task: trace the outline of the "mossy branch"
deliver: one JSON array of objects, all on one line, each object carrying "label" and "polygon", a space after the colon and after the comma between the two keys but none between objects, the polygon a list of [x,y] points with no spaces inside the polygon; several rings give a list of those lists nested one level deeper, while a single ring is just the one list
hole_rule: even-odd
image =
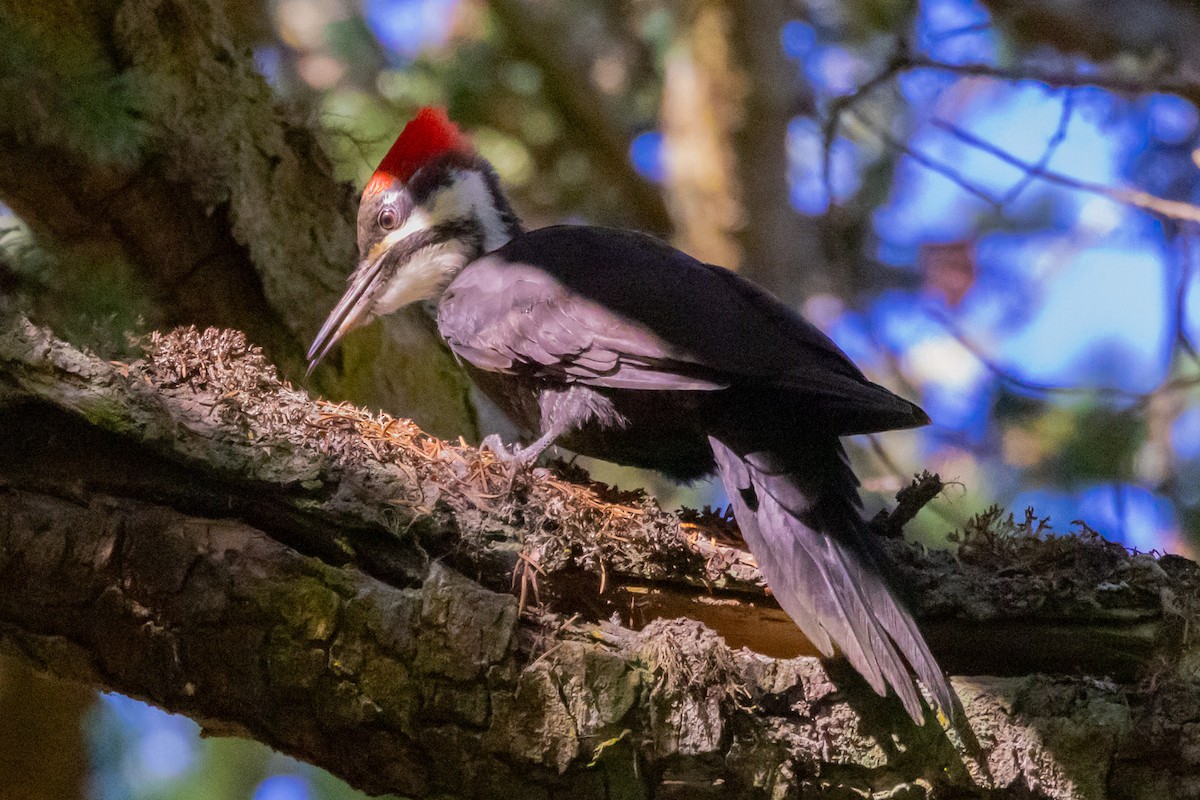
[{"label": "mossy branch", "polygon": [[[646,497],[579,482],[551,470],[513,471],[488,453],[426,436],[409,422],[317,401],[277,378],[273,368],[237,332],[185,329],[150,339],[144,360],[129,365],[98,360],[11,315],[0,330],[0,579],[0,645],[53,672],[139,697],[198,719],[212,733],[250,736],[323,766],[369,791],[473,797],[552,796],[837,796],[900,789],[916,796],[982,797],[995,790],[1052,798],[1127,796],[1152,776],[1158,797],[1182,796],[1200,760],[1187,742],[1191,710],[1199,701],[1195,646],[1181,637],[1196,609],[1196,567],[1188,561],[1136,556],[1091,536],[1035,539],[999,513],[978,520],[955,555],[889,543],[937,654],[954,673],[1008,675],[954,679],[975,743],[947,736],[935,720],[919,729],[842,667],[805,657],[778,659],[728,647],[740,629],[786,629],[760,586],[751,560],[721,517],[667,514]],[[1027,674],[1046,648],[1075,662],[1057,675]],[[760,635],[756,641],[784,648],[787,639]]]}]

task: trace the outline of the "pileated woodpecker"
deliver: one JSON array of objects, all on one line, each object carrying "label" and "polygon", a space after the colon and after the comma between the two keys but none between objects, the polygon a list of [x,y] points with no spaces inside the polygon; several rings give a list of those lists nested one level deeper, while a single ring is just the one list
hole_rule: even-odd
[{"label": "pileated woodpecker", "polygon": [[857,484],[838,436],[921,426],[930,420],[920,408],[868,380],[829,338],[769,294],[724,268],[708,265],[643,234],[595,227],[566,225],[525,232],[502,193],[496,173],[441,110],[425,108],[406,126],[363,191],[357,226],[360,263],[307,355],[313,366],[351,329],[417,301],[435,306],[438,330],[478,384],[519,425],[541,436],[530,446],[506,454],[530,462],[553,443],[603,460],[654,469],[685,481],[718,471],[745,539],[778,602],[824,655],[839,650],[881,696],[891,687],[915,722],[924,718],[914,672],[944,712],[951,716],[952,691],[911,616],[888,587],[878,545],[861,517]]}]

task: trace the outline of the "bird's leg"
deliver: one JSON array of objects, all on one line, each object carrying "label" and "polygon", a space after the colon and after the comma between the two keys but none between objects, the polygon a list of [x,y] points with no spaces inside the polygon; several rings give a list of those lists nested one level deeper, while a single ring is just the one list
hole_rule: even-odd
[{"label": "bird's leg", "polygon": [[502,460],[526,465],[534,463],[542,453],[560,438],[589,424],[598,424],[606,426],[624,426],[625,420],[613,408],[611,400],[584,386],[575,385],[566,387],[541,390],[539,397],[541,436],[527,447],[505,447],[497,435],[490,435],[482,443]]},{"label": "bird's leg", "polygon": [[524,448],[517,448],[514,454],[523,459],[528,463],[532,463],[536,461],[544,451],[554,444],[563,431],[556,429],[551,429],[542,434],[539,438]]},{"label": "bird's leg", "polygon": [[552,429],[547,431],[530,445],[523,447],[516,445],[506,446],[498,434],[492,434],[484,438],[480,445],[481,449],[485,448],[491,451],[499,460],[524,466],[535,463],[542,453],[551,446],[562,431]]}]

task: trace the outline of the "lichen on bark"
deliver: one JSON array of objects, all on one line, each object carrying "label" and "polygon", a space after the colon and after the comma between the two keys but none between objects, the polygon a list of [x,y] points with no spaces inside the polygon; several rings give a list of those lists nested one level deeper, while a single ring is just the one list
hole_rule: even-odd
[{"label": "lichen on bark", "polygon": [[[1194,643],[1180,636],[1195,607],[1196,566],[1179,558],[1151,561],[1089,537],[1046,541],[993,514],[969,528],[959,560],[889,542],[903,574],[916,586],[939,585],[915,605],[942,662],[1010,676],[953,678],[966,716],[952,738],[933,720],[920,729],[838,663],[775,658],[732,648],[706,623],[671,617],[630,628],[629,599],[653,605],[655,593],[698,601],[678,608],[733,635],[769,603],[725,519],[667,514],[646,498],[581,483],[579,474],[514,470],[488,453],[429,437],[409,422],[317,401],[278,379],[268,362],[237,333],[185,329],[151,339],[144,361],[116,365],[79,352],[18,318],[7,317],[0,333],[0,447],[13,456],[0,463],[0,646],[56,673],[138,696],[198,719],[211,733],[250,736],[321,765],[371,791],[472,797],[909,796],[1092,798],[1185,796],[1199,769],[1191,721],[1200,702]],[[1102,653],[1055,644],[1072,625],[1077,639],[1103,641],[1135,620],[1145,658],[1107,679]],[[995,638],[1006,623],[1077,659],[1074,668],[1047,676],[1010,659],[1011,642]],[[522,609],[516,596],[522,577],[539,585]],[[970,630],[994,631],[988,648],[970,644]]]}]

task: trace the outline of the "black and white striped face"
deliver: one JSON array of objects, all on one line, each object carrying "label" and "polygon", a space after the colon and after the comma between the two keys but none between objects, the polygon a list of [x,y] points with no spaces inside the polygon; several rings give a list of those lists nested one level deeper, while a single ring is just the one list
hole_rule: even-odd
[{"label": "black and white striped face", "polygon": [[492,166],[476,155],[449,153],[420,168],[406,184],[392,179],[373,179],[364,192],[356,223],[360,260],[348,288],[323,325],[308,353],[311,370],[346,332],[413,303],[436,299],[465,265],[511,240],[521,229],[501,191]]}]

